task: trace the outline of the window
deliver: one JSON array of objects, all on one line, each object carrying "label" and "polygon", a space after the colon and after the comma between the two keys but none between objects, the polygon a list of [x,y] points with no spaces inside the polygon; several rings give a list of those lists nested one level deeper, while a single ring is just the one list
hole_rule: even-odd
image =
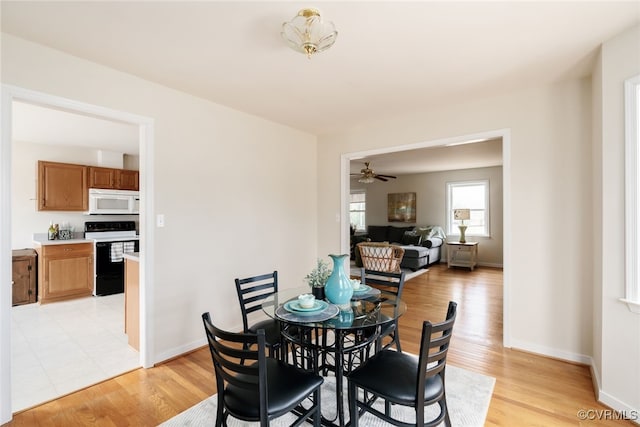
[{"label": "window", "polygon": [[479,180],[477,181],[455,182],[447,183],[447,235],[459,235],[458,225],[461,225],[461,220],[454,220],[454,209],[470,209],[470,219],[465,221],[464,225],[467,225],[466,236],[489,236],[489,180]]},{"label": "window", "polygon": [[640,75],[625,81],[625,210],[625,283],[625,297],[621,300],[626,302],[630,310],[640,314],[640,211],[639,207],[640,197],[640,94]]},{"label": "window", "polygon": [[355,226],[357,231],[366,231],[366,193],[363,191],[358,191],[350,193],[350,224]]}]

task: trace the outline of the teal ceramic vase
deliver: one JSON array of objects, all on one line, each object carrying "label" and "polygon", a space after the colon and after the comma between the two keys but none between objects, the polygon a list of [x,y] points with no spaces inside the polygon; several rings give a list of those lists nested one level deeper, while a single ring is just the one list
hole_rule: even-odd
[{"label": "teal ceramic vase", "polygon": [[333,269],[331,274],[327,281],[325,288],[325,296],[333,304],[345,306],[349,305],[353,292],[353,288],[350,280],[344,269],[345,260],[348,256],[346,253],[341,255],[329,255],[333,262]]}]

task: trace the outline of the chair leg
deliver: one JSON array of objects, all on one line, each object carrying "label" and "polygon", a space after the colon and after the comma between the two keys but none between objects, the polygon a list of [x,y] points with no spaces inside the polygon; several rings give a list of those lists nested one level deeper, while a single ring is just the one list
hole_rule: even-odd
[{"label": "chair leg", "polygon": [[315,412],[313,415],[313,423],[314,427],[320,427],[321,425],[321,398],[320,387],[318,387],[314,393],[314,403],[316,407]]},{"label": "chair leg", "polygon": [[222,395],[221,393],[218,393],[217,406],[216,423],[216,427],[222,427],[224,423],[225,424],[226,424],[225,420],[224,409],[224,405]]},{"label": "chair leg", "polygon": [[272,344],[268,346],[268,356],[271,358],[276,358],[277,360],[279,353],[279,344]]},{"label": "chair leg", "polygon": [[424,407],[417,407],[415,408],[416,412],[416,427],[424,427]]},{"label": "chair leg", "polygon": [[442,399],[440,402],[441,410],[444,411],[445,416],[444,421],[446,427],[451,427],[451,422],[448,410],[448,406],[446,400],[446,395],[443,395]]},{"label": "chair leg", "polygon": [[349,382],[348,389],[348,398],[350,421],[350,426],[354,427],[358,427],[359,419],[358,413],[357,398],[357,389],[355,383]]}]

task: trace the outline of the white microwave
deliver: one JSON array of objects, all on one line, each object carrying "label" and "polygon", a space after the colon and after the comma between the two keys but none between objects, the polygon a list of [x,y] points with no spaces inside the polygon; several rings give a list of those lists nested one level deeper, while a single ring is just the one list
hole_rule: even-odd
[{"label": "white microwave", "polygon": [[140,203],[138,191],[124,190],[98,189],[89,189],[89,209],[88,214],[93,215],[120,215],[124,214],[135,215],[139,214],[139,205]]}]

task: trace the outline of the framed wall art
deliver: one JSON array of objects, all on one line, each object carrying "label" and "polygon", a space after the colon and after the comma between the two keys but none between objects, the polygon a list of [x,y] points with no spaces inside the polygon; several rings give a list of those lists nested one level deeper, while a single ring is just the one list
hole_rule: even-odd
[{"label": "framed wall art", "polygon": [[416,192],[408,192],[406,193],[388,193],[388,222],[395,222],[416,223]]}]

